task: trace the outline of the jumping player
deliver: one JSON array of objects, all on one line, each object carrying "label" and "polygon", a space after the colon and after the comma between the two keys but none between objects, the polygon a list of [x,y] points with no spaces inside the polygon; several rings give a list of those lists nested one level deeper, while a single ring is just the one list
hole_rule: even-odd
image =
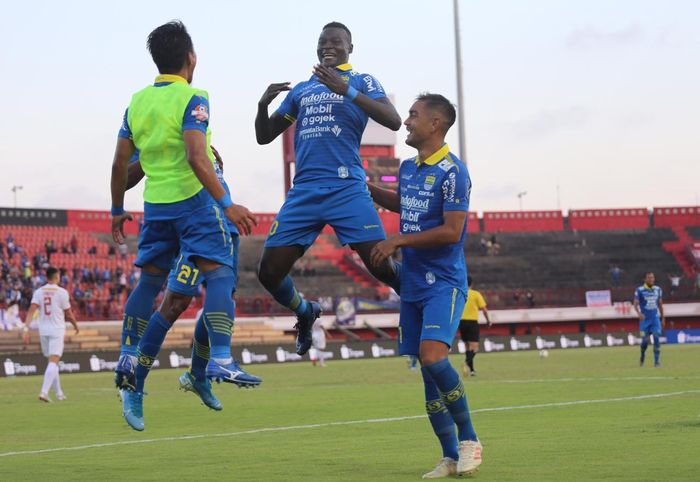
[{"label": "jumping player", "polygon": [[640,366],[644,365],[646,351],[649,345],[650,337],[653,337],[654,367],[660,367],[660,338],[662,330],[665,326],[665,321],[662,298],[662,291],[660,287],[655,285],[655,274],[649,271],[645,276],[645,283],[635,291],[634,302],[634,308],[638,315],[640,322],[640,333],[642,338],[640,360]]},{"label": "jumping player", "polygon": [[[235,280],[233,265],[235,246],[225,225],[224,217],[237,225],[242,234],[250,234],[250,225],[257,221],[244,206],[235,205],[217,177],[210,142],[208,93],[190,86],[196,65],[196,57],[191,38],[182,22],[173,21],[156,28],[149,36],[147,45],[160,74],[153,84],[135,94],[124,116],[124,122],[118,139],[112,170],[112,235],[117,244],[124,244],[123,223],[131,217],[123,210],[123,200],[128,181],[128,164],[137,148],[146,180],[144,195],[144,222],[139,241],[139,250],[135,265],[142,267],[142,282],[145,275],[150,289],[160,289],[175,257],[179,252],[185,260],[192,261],[209,285],[204,308],[204,318],[211,345],[210,370],[227,378],[239,368],[234,365],[230,345],[234,306],[230,296]],[[124,343],[121,347],[137,358],[135,391],[123,390],[125,419],[134,430],[143,430],[143,384],[169,328],[175,320],[171,313],[159,310],[152,315],[143,330],[138,346]],[[138,314],[151,312],[151,297],[136,289],[125,306],[124,331],[128,334],[140,322]]]},{"label": "jumping player", "polygon": [[378,204],[401,215],[401,232],[377,244],[372,251],[372,264],[380,264],[401,247],[403,263],[401,278],[401,300],[399,330],[399,355],[419,356],[425,389],[426,410],[433,429],[442,446],[443,457],[433,471],[424,474],[423,478],[438,478],[473,473],[482,462],[482,447],[473,428],[463,384],[458,373],[449,362],[448,353],[457,331],[467,292],[467,277],[463,246],[466,234],[466,223],[471,184],[466,166],[450,151],[443,138],[456,119],[455,108],[445,97],[435,94],[421,94],[413,105],[405,122],[408,133],[406,143],[419,151],[417,156],[402,163],[400,167],[399,193],[369,184],[372,196]]},{"label": "jumping player", "polygon": [[[303,356],[312,345],[311,327],[321,311],[318,303],[306,301],[296,290],[289,273],[294,264],[312,244],[327,223],[333,227],[341,243],[354,249],[374,276],[398,290],[398,266],[389,258],[375,266],[369,262],[372,248],[386,236],[365,184],[366,177],[359,154],[361,138],[369,117],[394,131],[400,128],[401,120],[381,85],[373,76],[355,71],[348,62],[353,47],[351,33],[343,23],[333,22],[323,26],[317,45],[318,64],[313,67],[313,76],[290,89],[290,82],[271,84],[260,99],[255,124],[258,144],[269,144],[296,121],[295,136],[296,171],[294,184],[267,237],[259,268],[259,280],[276,301],[295,312],[298,320],[297,353]],[[280,106],[272,115],[268,114],[268,105],[283,91],[290,91]]]}]

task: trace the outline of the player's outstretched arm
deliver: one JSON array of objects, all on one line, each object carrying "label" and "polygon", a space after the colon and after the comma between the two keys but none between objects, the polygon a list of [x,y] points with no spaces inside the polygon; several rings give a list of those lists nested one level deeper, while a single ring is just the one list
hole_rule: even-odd
[{"label": "player's outstretched arm", "polygon": [[206,134],[200,130],[188,129],[183,134],[188,162],[195,175],[204,187],[223,209],[227,218],[237,225],[242,234],[247,235],[251,233],[251,226],[258,224],[254,215],[244,206],[233,204],[230,197],[221,184],[217,176],[212,163],[207,154]]},{"label": "player's outstretched arm", "polygon": [[289,120],[275,113],[270,117],[268,113],[268,106],[281,92],[290,90],[290,83],[288,82],[270,84],[262,96],[258,103],[258,108],[255,123],[256,139],[259,145],[269,144],[293,123]]},{"label": "player's outstretched arm", "polygon": [[400,197],[398,193],[392,190],[383,188],[368,182],[367,185],[374,202],[386,209],[393,212],[400,212]]},{"label": "player's outstretched arm", "polygon": [[314,66],[313,71],[321,83],[337,94],[350,97],[354,103],[364,111],[371,118],[380,124],[395,131],[399,130],[402,123],[400,117],[392,103],[385,97],[373,99],[363,93],[358,91],[345,82],[334,68],[319,64]]},{"label": "player's outstretched arm", "polygon": [[124,244],[125,240],[123,225],[125,221],[131,219],[130,215],[124,211],[123,207],[124,203],[124,194],[127,189],[128,177],[128,164],[135,151],[135,147],[132,140],[124,137],[119,137],[117,141],[112,167],[111,180],[112,216],[112,233],[114,241],[120,244]]},{"label": "player's outstretched arm", "polygon": [[371,261],[375,266],[379,266],[390,256],[394,254],[396,250],[402,247],[423,248],[432,248],[454,243],[459,242],[466,221],[467,215],[467,211],[446,211],[444,214],[444,220],[443,224],[434,228],[421,232],[396,235],[378,243],[373,248],[371,254]]}]

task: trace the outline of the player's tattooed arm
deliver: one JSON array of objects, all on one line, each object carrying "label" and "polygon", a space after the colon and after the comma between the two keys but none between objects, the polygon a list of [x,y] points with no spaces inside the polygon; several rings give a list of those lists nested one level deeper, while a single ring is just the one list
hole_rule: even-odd
[{"label": "player's tattooed arm", "polygon": [[444,220],[443,224],[434,228],[424,231],[415,233],[394,235],[385,240],[378,243],[373,247],[371,254],[371,260],[374,265],[378,267],[382,263],[398,249],[402,247],[423,248],[431,248],[455,243],[459,241],[466,221],[467,215],[467,211],[447,211],[443,213]]},{"label": "player's tattooed arm", "polygon": [[394,212],[400,212],[401,207],[400,204],[400,197],[398,193],[392,190],[383,188],[368,182],[367,185],[374,202],[385,209]]},{"label": "player's tattooed arm", "polygon": [[283,82],[270,84],[262,96],[258,103],[258,108],[255,123],[256,139],[259,145],[263,145],[271,142],[293,123],[286,118],[275,113],[270,117],[268,113],[268,106],[281,92],[291,90],[290,82]]},{"label": "player's tattooed arm", "polygon": [[[392,103],[385,97],[377,99],[373,99],[361,92],[357,92],[356,96],[353,100],[354,103],[367,113],[368,116],[380,124],[395,131],[399,130],[401,126],[401,119]],[[343,80],[336,70],[332,68],[319,64],[314,66],[313,71],[317,78],[332,91],[337,94],[345,96],[348,92],[349,84]]]}]

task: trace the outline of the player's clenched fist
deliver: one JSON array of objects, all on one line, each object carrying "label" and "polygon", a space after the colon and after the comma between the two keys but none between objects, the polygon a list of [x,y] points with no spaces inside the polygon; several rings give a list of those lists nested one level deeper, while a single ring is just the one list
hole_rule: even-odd
[{"label": "player's clenched fist", "polygon": [[266,106],[270,104],[281,92],[291,90],[290,82],[284,82],[280,83],[276,83],[270,84],[264,93],[259,101],[259,105],[263,105]]},{"label": "player's clenched fist", "polygon": [[224,212],[228,219],[237,226],[241,234],[248,235],[252,232],[252,226],[257,226],[257,219],[245,206],[239,205],[230,205]]}]

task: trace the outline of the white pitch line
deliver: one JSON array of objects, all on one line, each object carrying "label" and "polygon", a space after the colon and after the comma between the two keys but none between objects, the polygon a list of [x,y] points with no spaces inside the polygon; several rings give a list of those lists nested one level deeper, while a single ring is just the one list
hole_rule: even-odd
[{"label": "white pitch line", "polygon": [[[0,457],[5,457],[25,455],[34,455],[58,452],[77,451],[98,448],[174,441],[197,440],[195,439],[229,437],[270,432],[277,432],[362,424],[383,423],[426,418],[426,414],[397,417],[334,422],[276,427],[270,427],[236,432],[165,437],[158,438],[99,443],[69,447],[62,447],[34,450],[8,452],[0,453]],[[565,402],[559,402],[514,406],[485,408],[472,410],[471,414],[478,413],[558,407],[566,406],[651,399],[690,394],[700,394],[700,390],[682,391],[603,399],[580,400]]]},{"label": "white pitch line", "polygon": [[677,380],[700,379],[700,376],[636,376],[632,377],[577,377],[551,378],[529,379],[515,379],[493,380],[476,380],[482,383],[495,383],[518,384],[541,383],[572,382],[595,381],[647,381],[670,380]]}]

